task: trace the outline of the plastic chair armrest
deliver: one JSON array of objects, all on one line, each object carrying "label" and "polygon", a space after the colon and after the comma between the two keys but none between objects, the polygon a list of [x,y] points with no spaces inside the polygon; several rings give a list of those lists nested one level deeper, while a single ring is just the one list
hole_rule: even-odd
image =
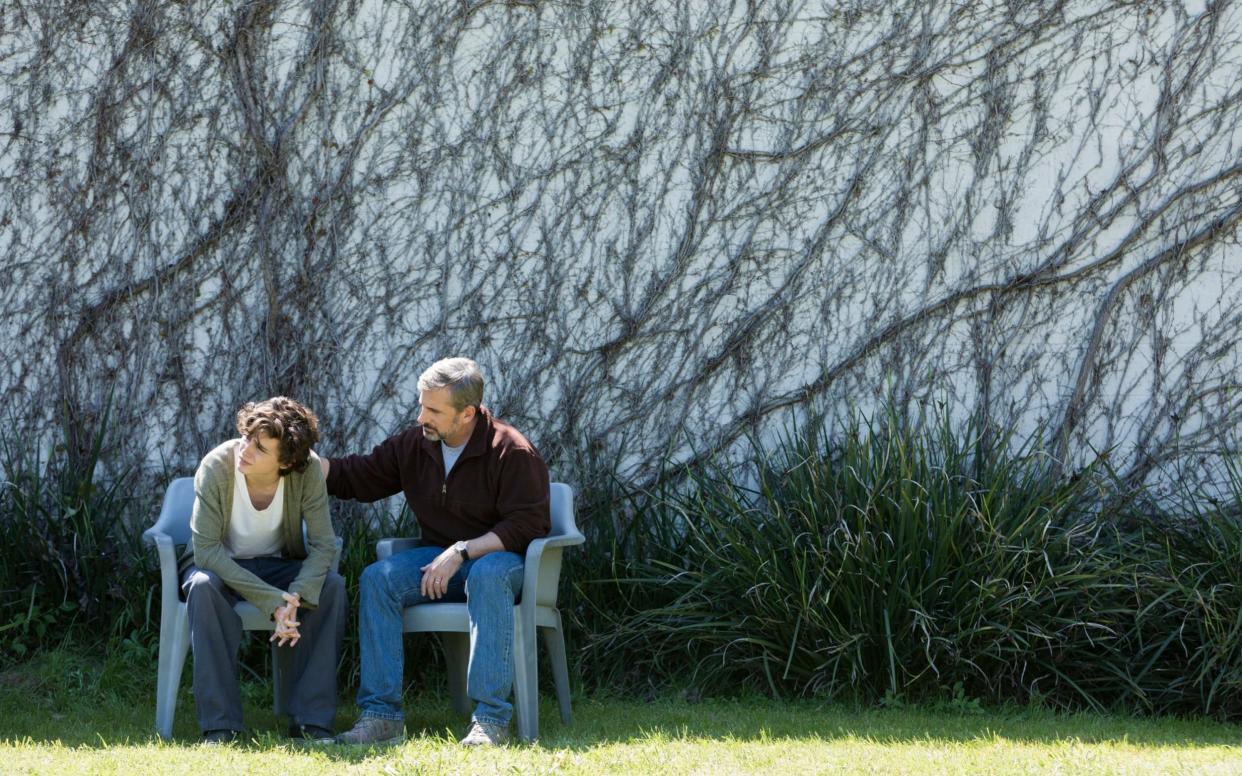
[{"label": "plastic chair armrest", "polygon": [[179,595],[178,564],[173,541],[171,536],[161,531],[152,528],[146,530],[143,535],[156,549],[160,565],[161,581],[161,597],[162,607],[166,612],[169,605],[174,605],[179,602]]},{"label": "plastic chair armrest", "polygon": [[[527,549],[525,559],[526,577],[523,585],[532,585],[532,580],[537,579],[538,568],[545,548],[572,546],[584,543],[585,537],[580,533],[576,532],[572,534],[560,534],[537,538],[531,541]],[[531,577],[533,569],[535,576]],[[531,586],[523,589],[533,589]]]},{"label": "plastic chair armrest", "polygon": [[585,542],[585,538],[579,531],[571,534],[556,534],[532,540],[526,551],[524,571],[523,592],[519,605],[522,615],[533,628],[534,610],[538,597],[537,592],[543,553],[545,549],[577,545]]},{"label": "plastic chair armrest", "polygon": [[571,534],[560,534],[534,539],[528,549],[528,557],[530,553],[530,548],[535,546],[537,542],[540,546],[540,551],[545,547],[572,546],[584,543],[585,539],[583,534],[575,532]]},{"label": "plastic chair armrest", "polygon": [[404,538],[386,538],[378,540],[376,546],[376,556],[378,560],[384,560],[394,554],[419,546],[420,540],[417,538],[402,537]]}]

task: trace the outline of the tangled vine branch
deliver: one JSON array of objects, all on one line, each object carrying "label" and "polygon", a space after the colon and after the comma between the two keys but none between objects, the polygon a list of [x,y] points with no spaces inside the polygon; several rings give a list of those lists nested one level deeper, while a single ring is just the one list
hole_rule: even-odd
[{"label": "tangled vine branch", "polygon": [[237,403],[263,394],[293,393],[322,411],[330,451],[362,450],[412,417],[417,373],[435,356],[472,353],[491,375],[490,404],[528,431],[567,479],[606,464],[639,481],[656,475],[660,456],[718,455],[746,437],[813,412],[943,400],[1019,430],[1047,429],[1051,452],[1068,465],[1106,448],[1132,483],[1188,476],[1238,439],[1239,226],[1242,221],[1242,13],[1235,2],[818,3],[782,0],[706,4],[677,0],[422,3],[417,0],[204,3],[13,1],[0,8],[0,328],[0,397],[36,433],[60,423],[74,440],[98,423],[106,395],[116,395],[118,465],[188,467],[222,434]]}]

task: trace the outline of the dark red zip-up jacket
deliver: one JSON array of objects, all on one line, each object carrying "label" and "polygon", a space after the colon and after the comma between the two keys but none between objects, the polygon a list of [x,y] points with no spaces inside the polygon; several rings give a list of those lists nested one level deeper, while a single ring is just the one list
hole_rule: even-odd
[{"label": "dark red zip-up jacket", "polygon": [[420,525],[424,544],[446,547],[457,541],[474,539],[490,531],[496,533],[507,550],[523,555],[530,541],[550,532],[548,468],[535,448],[513,427],[493,417],[486,409],[480,408],[474,431],[446,480],[440,441],[427,440],[420,425],[383,440],[369,455],[355,455],[330,459],[327,493],[339,498],[371,502],[403,492]]}]

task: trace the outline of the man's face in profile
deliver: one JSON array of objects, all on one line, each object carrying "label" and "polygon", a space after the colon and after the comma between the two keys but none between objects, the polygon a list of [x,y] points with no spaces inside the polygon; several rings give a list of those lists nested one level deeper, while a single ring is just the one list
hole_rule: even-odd
[{"label": "man's face in profile", "polygon": [[469,435],[469,424],[474,416],[474,407],[466,407],[459,411],[453,407],[450,391],[447,387],[420,392],[420,409],[417,420],[423,428],[424,436],[431,441],[442,441],[453,448],[465,443]]}]

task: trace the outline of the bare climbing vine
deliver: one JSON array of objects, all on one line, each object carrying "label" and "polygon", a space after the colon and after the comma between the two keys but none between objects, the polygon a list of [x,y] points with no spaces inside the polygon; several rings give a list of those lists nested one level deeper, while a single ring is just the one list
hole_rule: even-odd
[{"label": "bare climbing vine", "polygon": [[610,466],[640,482],[655,476],[660,456],[707,456],[808,414],[942,401],[1025,432],[1043,427],[1051,451],[1068,465],[1109,448],[1120,471],[1135,484],[1193,476],[1238,440],[1242,192],[1242,11],[1235,2],[695,2],[691,0],[376,2],[338,0],[207,2],[9,0],[0,7],[0,396],[9,415],[36,434],[61,425],[73,440],[97,426],[111,395],[116,464],[185,471],[224,433],[240,401],[281,392],[300,397],[323,413],[328,453],[363,450],[413,417],[418,372],[440,355],[473,354],[490,374],[489,405],[528,432],[567,480]]}]

